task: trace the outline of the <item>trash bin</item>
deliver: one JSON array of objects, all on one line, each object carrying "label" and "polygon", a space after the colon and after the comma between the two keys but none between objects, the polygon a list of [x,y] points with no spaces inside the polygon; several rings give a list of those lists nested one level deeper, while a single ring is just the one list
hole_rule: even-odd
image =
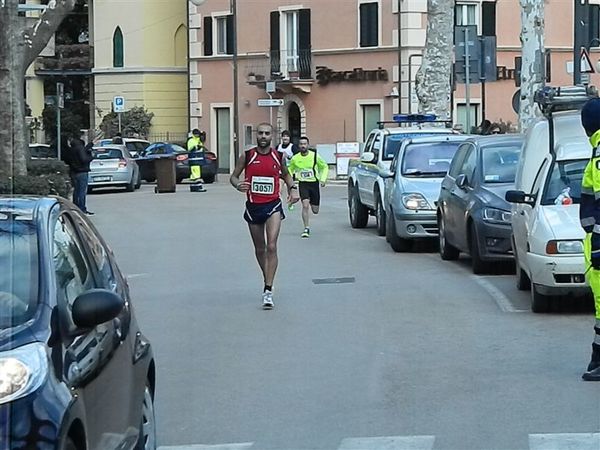
[{"label": "trash bin", "polygon": [[156,181],[155,193],[169,193],[176,192],[176,161],[174,157],[163,157],[155,159],[154,164],[155,167]]}]

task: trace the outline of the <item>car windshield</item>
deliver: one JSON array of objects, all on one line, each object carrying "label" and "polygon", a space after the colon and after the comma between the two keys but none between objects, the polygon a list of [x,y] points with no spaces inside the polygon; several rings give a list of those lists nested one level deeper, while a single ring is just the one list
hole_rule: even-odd
[{"label": "car windshield", "polygon": [[186,152],[188,151],[184,148],[176,144],[171,144],[171,146],[174,152],[180,153],[181,152]]},{"label": "car windshield", "polygon": [[417,138],[422,137],[426,137],[441,134],[437,133],[425,131],[416,131],[414,132],[410,132],[398,134],[392,134],[388,135],[385,141],[383,160],[392,160],[397,153],[403,141],[407,139]]},{"label": "car windshield", "polygon": [[457,149],[461,142],[441,142],[435,143],[411,144],[407,146],[403,156],[401,173],[405,176],[422,177],[443,177],[447,172],[453,157]]},{"label": "car windshield", "polygon": [[497,146],[485,147],[482,149],[483,169],[483,179],[486,184],[501,183],[511,183],[515,181],[516,170],[521,147],[517,145],[511,146]]},{"label": "car windshield", "polygon": [[121,150],[117,149],[95,149],[93,153],[94,159],[104,160],[107,159],[118,159],[123,158],[123,154]]},{"label": "car windshield", "polygon": [[559,196],[563,193],[568,194],[576,204],[580,203],[581,195],[581,185],[585,168],[589,160],[571,160],[569,161],[561,161],[555,162],[551,169],[541,201],[541,205],[550,205],[554,204]]},{"label": "car windshield", "polygon": [[37,232],[35,225],[29,218],[0,211],[0,266],[3,270],[0,270],[0,330],[17,326],[27,321],[34,314],[38,300],[38,280],[39,274]]}]

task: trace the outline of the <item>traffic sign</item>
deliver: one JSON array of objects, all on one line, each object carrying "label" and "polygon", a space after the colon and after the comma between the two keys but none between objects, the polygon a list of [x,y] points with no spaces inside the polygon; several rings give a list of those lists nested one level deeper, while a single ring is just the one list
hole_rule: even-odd
[{"label": "traffic sign", "polygon": [[118,113],[126,111],[125,110],[125,101],[124,97],[120,96],[115,96],[113,100],[113,111]]},{"label": "traffic sign", "polygon": [[60,82],[57,82],[57,100],[58,108],[63,109],[64,109],[64,84]]},{"label": "traffic sign", "polygon": [[258,99],[258,106],[265,107],[276,107],[283,106],[284,104],[284,100],[282,99]]},{"label": "traffic sign", "polygon": [[581,73],[594,73],[595,71],[590,58],[589,54],[586,49],[582,49],[581,54]]}]

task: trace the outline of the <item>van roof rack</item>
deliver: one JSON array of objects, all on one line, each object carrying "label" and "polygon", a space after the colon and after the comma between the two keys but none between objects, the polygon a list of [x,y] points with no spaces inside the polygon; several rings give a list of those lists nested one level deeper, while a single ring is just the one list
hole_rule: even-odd
[{"label": "van roof rack", "polygon": [[378,121],[377,124],[379,129],[383,129],[386,124],[394,124],[399,126],[403,124],[419,124],[419,125],[427,123],[444,123],[448,127],[449,123],[451,126],[451,120],[438,120],[436,114],[397,114],[393,116],[393,121]]},{"label": "van roof rack", "polygon": [[539,106],[543,114],[548,117],[554,112],[576,110],[580,110],[587,101],[598,96],[598,90],[593,86],[572,86],[556,87],[546,86],[535,92],[534,100]]}]

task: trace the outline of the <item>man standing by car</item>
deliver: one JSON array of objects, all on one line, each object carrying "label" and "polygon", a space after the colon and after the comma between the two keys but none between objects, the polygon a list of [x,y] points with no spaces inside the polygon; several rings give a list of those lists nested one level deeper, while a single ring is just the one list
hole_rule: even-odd
[{"label": "man standing by car", "polygon": [[[255,251],[256,257],[264,278],[264,288],[262,296],[263,309],[273,309],[273,284],[278,264],[277,244],[282,220],[285,218],[280,195],[280,178],[283,179],[288,189],[288,202],[298,202],[297,187],[294,183],[291,176],[282,160],[284,156],[271,146],[273,127],[267,123],[261,123],[257,128],[257,146],[246,151],[237,161],[235,169],[230,178],[230,182],[235,189],[247,195],[246,209],[244,214],[244,218],[248,224]],[[239,179],[244,171],[244,181]]]},{"label": "man standing by car", "polygon": [[88,215],[93,215],[93,212],[87,210],[86,204],[86,200],[88,184],[88,178],[90,170],[90,164],[93,158],[92,151],[90,146],[86,146],[84,141],[78,136],[72,136],[69,141],[69,149],[64,158],[64,162],[69,166],[71,180],[74,188],[73,195],[73,201],[82,211]]},{"label": "man standing by car", "polygon": [[[188,139],[187,144],[187,149],[190,154],[190,156],[195,153],[202,151],[204,145],[202,138],[202,134],[199,129],[194,129],[192,132],[192,136]],[[197,164],[190,163],[190,178],[192,182],[199,182],[201,178],[201,166]]]},{"label": "man standing by car", "polygon": [[320,202],[320,188],[325,186],[328,174],[328,165],[315,151],[309,149],[309,138],[304,136],[300,138],[299,144],[300,152],[293,156],[289,164],[289,171],[299,182],[299,190],[302,203],[302,217],[304,225],[304,230],[300,237],[305,238],[310,238],[310,228],[309,224],[310,214],[310,209],[314,215],[319,214]]},{"label": "man standing by car", "polygon": [[595,336],[592,346],[592,352],[591,361],[582,377],[585,381],[600,381],[600,147],[600,98],[595,98],[588,101],[584,106],[581,112],[581,122],[593,148],[592,156],[585,169],[582,182],[580,212],[581,225],[587,234],[584,243],[584,253],[586,264],[586,273],[588,282],[592,290],[595,304]]}]

